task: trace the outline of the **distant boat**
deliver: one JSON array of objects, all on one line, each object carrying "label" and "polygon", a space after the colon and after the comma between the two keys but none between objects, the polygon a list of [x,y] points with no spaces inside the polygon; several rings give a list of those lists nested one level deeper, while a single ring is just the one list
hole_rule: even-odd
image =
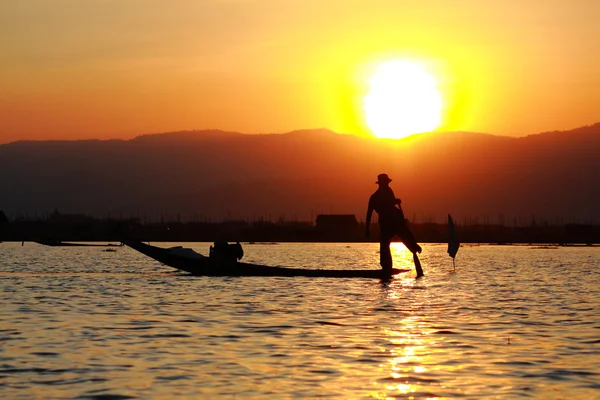
[{"label": "distant boat", "polygon": [[123,243],[135,250],[168,266],[199,276],[258,276],[281,277],[292,277],[296,276],[307,277],[357,278],[369,278],[388,279],[397,274],[407,272],[411,270],[392,269],[391,273],[386,273],[380,269],[375,270],[371,269],[342,270],[322,269],[309,269],[269,266],[239,262],[221,263],[187,248],[180,247],[164,248],[149,245],[139,241],[125,240]]},{"label": "distant boat", "polygon": [[81,243],[63,242],[59,240],[34,240],[33,242],[43,245],[48,246],[56,247],[60,246],[67,247],[119,247],[124,245],[122,244],[110,244],[112,243],[104,244],[97,244]]},{"label": "distant boat", "polygon": [[453,266],[455,270],[455,257],[460,247],[460,243],[458,239],[454,223],[452,218],[450,214],[448,214],[448,227],[449,235],[448,244],[448,248],[447,253],[452,257],[453,261]]}]

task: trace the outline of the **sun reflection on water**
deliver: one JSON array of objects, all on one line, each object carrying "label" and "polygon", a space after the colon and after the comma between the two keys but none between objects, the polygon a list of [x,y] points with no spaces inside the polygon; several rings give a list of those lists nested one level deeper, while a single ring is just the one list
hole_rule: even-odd
[{"label": "sun reflection on water", "polygon": [[[436,380],[431,378],[428,373],[439,369],[433,351],[440,340],[433,334],[437,331],[429,325],[424,314],[405,315],[397,321],[399,325],[392,328],[382,329],[381,335],[389,344],[389,359],[380,366],[381,375],[387,377],[380,380],[377,384],[381,389],[371,394],[373,398],[384,399],[401,398],[419,398],[436,399],[443,398],[437,396],[431,388],[437,384]],[[405,295],[407,285],[401,284],[388,292],[388,299],[395,299]],[[408,252],[404,246],[395,248],[401,257],[406,255],[401,252]]]}]

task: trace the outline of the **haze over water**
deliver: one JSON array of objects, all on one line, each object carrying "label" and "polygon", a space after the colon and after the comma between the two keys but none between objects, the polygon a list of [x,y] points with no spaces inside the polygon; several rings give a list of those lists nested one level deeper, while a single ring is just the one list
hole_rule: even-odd
[{"label": "haze over water", "polygon": [[[94,399],[157,398],[408,398],[600,398],[600,317],[597,310],[600,297],[600,248],[542,248],[538,246],[464,246],[458,253],[456,274],[444,245],[424,245],[422,261],[426,276],[416,281],[413,272],[386,283],[371,279],[245,278],[193,277],[176,272],[126,247],[107,253],[101,248],[49,248],[30,243],[1,243],[0,248],[0,392],[5,399],[89,398]],[[311,268],[378,268],[378,244],[245,244],[245,261]],[[410,253],[395,246],[395,266],[412,268]],[[206,254],[209,243],[185,244]]]}]

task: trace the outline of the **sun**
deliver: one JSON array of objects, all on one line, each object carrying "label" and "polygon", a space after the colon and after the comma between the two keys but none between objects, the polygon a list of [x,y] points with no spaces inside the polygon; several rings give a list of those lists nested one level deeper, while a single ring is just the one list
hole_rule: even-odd
[{"label": "sun", "polygon": [[433,76],[419,63],[407,60],[393,60],[380,65],[369,81],[369,92],[364,98],[364,111],[367,125],[377,137],[384,138],[399,139],[413,134],[432,131],[440,125],[442,108],[442,97],[437,87],[437,83]]}]

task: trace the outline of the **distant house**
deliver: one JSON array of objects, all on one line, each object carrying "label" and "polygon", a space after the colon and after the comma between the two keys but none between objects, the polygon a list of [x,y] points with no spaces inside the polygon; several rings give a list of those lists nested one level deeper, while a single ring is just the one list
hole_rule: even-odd
[{"label": "distant house", "polygon": [[0,225],[8,224],[9,222],[9,221],[5,214],[1,209],[0,212]]},{"label": "distant house", "polygon": [[353,234],[357,232],[358,228],[358,223],[355,215],[351,214],[319,214],[316,219],[316,228],[319,230],[328,232],[343,233]]}]

